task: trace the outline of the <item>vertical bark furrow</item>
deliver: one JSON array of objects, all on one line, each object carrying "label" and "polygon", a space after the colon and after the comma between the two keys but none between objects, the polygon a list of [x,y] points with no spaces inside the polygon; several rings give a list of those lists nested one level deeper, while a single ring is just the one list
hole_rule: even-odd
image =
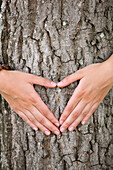
[{"label": "vertical bark furrow", "polygon": [[3,104],[2,106],[1,104],[1,114],[2,112],[1,117],[2,118],[1,121],[2,121],[1,126],[1,133],[5,135],[2,136],[1,143],[1,160],[5,161],[3,162],[2,162],[1,166],[2,167],[0,168],[5,170],[7,166],[7,168],[8,170],[12,170],[13,169],[12,164],[12,158],[11,160],[12,156],[12,127],[11,116],[11,112],[9,107],[6,101],[2,98],[2,100],[1,100]]}]

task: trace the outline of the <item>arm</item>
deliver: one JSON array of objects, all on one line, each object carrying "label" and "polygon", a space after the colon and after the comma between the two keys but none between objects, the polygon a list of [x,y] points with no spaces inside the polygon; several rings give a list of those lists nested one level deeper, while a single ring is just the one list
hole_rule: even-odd
[{"label": "arm", "polygon": [[50,131],[52,131],[56,134],[58,135],[60,133],[58,129],[55,125],[59,125],[58,121],[45,104],[35,90],[33,86],[33,84],[37,84],[43,86],[49,87],[52,88],[56,87],[56,83],[54,83],[49,80],[48,79],[33,75],[34,74],[29,74],[18,71],[11,71],[1,70],[0,73],[0,93],[5,99],[16,113],[27,123],[35,130],[38,130],[39,127],[46,135],[50,135]]},{"label": "arm", "polygon": [[113,55],[111,55],[111,56],[109,59],[102,63],[92,64],[70,75],[57,84],[58,87],[64,87],[78,80],[80,80],[79,84],[76,88],[66,107],[63,112],[60,119],[61,129],[60,127],[61,132],[64,132],[67,128],[71,131],[73,131],[80,122],[83,124],[84,124],[88,121],[90,117],[93,113],[100,103],[104,98],[107,94],[113,85]]}]

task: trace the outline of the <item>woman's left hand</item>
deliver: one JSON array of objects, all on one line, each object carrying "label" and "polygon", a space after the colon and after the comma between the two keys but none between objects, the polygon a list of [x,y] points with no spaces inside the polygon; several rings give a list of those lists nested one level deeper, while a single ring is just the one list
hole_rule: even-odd
[{"label": "woman's left hand", "polygon": [[90,117],[93,113],[100,103],[104,98],[107,94],[113,85],[113,56],[111,56],[111,58],[106,61],[102,63],[92,64],[70,75],[57,84],[58,87],[64,87],[78,80],[80,80],[79,84],[76,88],[73,94],[63,112],[60,118],[60,125],[61,123],[60,131],[63,132],[64,132],[68,127],[69,131],[73,131],[80,122],[83,124],[84,124],[88,121]]}]

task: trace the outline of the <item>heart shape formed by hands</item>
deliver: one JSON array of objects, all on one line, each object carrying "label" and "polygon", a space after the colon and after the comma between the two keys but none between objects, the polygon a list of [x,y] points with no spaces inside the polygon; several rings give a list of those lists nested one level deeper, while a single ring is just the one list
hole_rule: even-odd
[{"label": "heart shape formed by hands", "polygon": [[[85,124],[93,113],[97,107],[104,98],[109,91],[113,85],[113,71],[112,67],[113,59],[113,54],[109,59],[102,63],[92,64],[80,70],[79,70],[63,79],[62,81],[58,83],[52,82],[48,79],[31,74],[25,73],[18,71],[6,71],[4,70],[0,72],[0,93],[6,100],[15,112],[28,124],[35,130],[38,130],[38,128],[43,131],[46,135],[50,135],[50,130],[57,135],[59,135],[61,130],[63,133],[67,128],[71,131],[73,131],[79,123]],[[47,87],[54,88],[57,86],[62,88],[78,80],[80,80],[78,85],[75,89],[62,114],[59,121],[56,118],[53,114],[48,108],[41,98],[35,90],[33,86],[35,84]],[[58,128],[61,124],[60,132]],[[6,82],[10,82],[9,84]]]}]

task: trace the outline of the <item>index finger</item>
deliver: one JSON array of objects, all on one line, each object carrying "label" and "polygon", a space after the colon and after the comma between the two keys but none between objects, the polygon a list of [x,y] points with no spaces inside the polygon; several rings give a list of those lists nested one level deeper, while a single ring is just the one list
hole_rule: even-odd
[{"label": "index finger", "polygon": [[35,103],[32,104],[44,115],[44,116],[54,124],[57,126],[59,126],[59,121],[57,119],[49,109],[45,103],[43,102],[41,98],[38,94],[38,92],[37,94],[34,88],[35,94]]},{"label": "index finger", "polygon": [[83,73],[82,69],[80,70],[79,70],[72,74],[68,76],[58,83],[57,84],[58,87],[64,87],[74,82],[83,78]]},{"label": "index finger", "polygon": [[74,109],[80,101],[82,98],[85,92],[84,90],[81,90],[81,80],[78,86],[77,86],[70,99],[67,104],[67,105],[64,110],[61,116],[59,122],[60,120],[60,125],[63,124],[63,123]]},{"label": "index finger", "polygon": [[51,88],[55,88],[56,87],[56,83],[46,78],[39,76],[35,76],[37,75],[30,74],[29,78],[30,76],[30,83],[39,85]]}]

